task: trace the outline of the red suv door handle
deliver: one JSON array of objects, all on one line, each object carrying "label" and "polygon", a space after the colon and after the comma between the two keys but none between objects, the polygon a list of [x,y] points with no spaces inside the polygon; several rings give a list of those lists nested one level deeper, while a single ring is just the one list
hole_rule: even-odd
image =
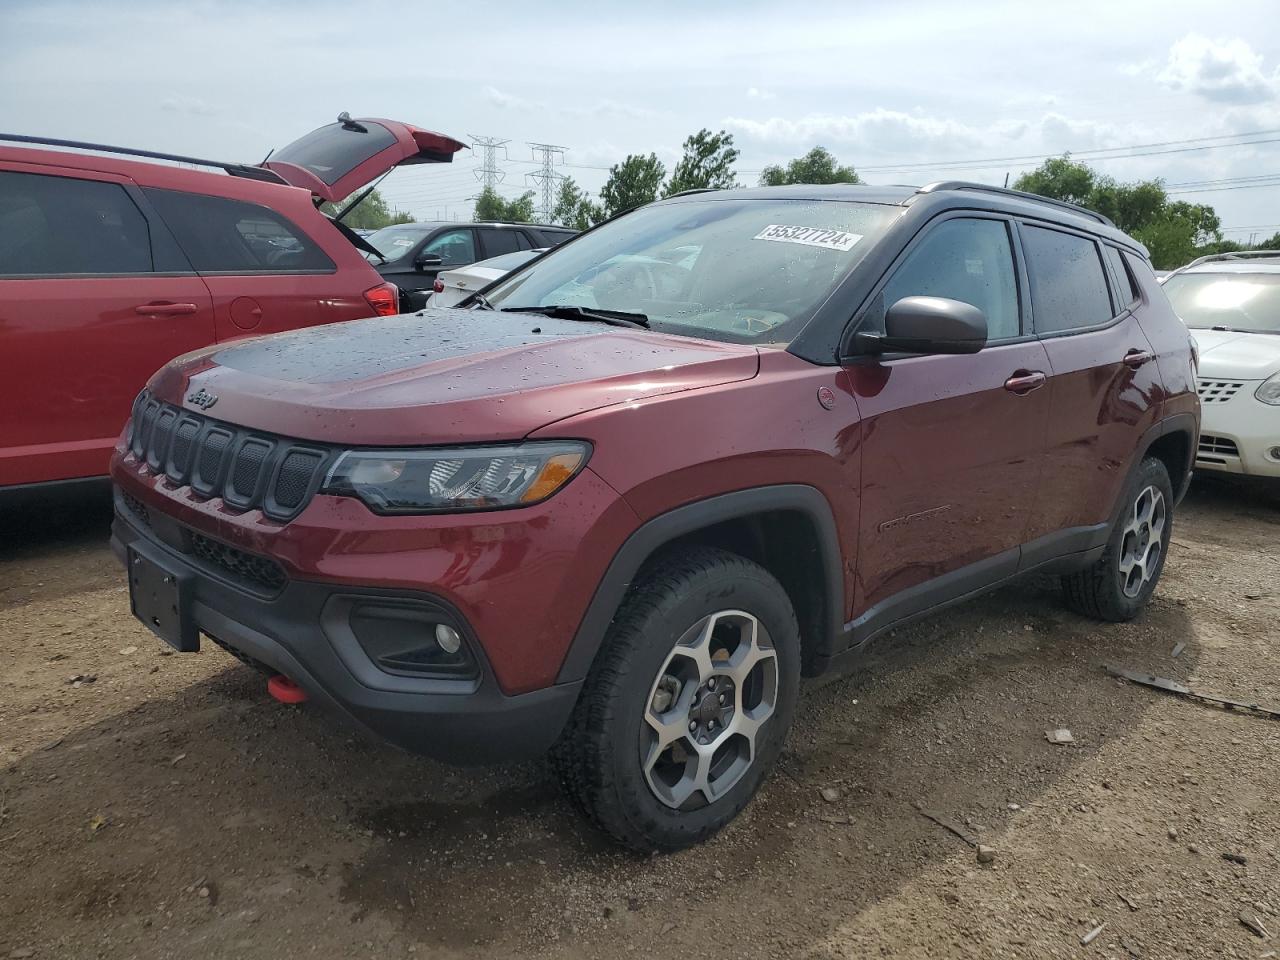
[{"label": "red suv door handle", "polygon": [[167,316],[195,314],[198,309],[196,304],[190,303],[150,303],[135,307],[135,312],[140,315]]},{"label": "red suv door handle", "polygon": [[1123,361],[1130,368],[1136,369],[1149,362],[1154,359],[1154,355],[1150,352],[1136,349],[1131,349],[1126,354]]},{"label": "red suv door handle", "polygon": [[1042,386],[1046,381],[1046,375],[1040,371],[1019,371],[1004,382],[1005,389],[1017,395],[1025,395]]}]

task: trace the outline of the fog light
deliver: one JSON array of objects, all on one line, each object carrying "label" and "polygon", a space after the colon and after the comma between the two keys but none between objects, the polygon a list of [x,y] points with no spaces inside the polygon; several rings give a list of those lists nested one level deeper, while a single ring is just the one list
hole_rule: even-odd
[{"label": "fog light", "polygon": [[1268,458],[1274,461],[1280,462],[1280,445],[1269,449],[1267,453]]},{"label": "fog light", "polygon": [[458,652],[461,646],[461,637],[457,630],[445,624],[437,624],[435,628],[435,640],[442,650],[449,654],[454,654]]}]

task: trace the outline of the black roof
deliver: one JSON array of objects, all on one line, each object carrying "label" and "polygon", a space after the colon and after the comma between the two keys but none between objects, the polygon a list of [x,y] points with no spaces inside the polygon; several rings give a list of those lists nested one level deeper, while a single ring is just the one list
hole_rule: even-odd
[{"label": "black roof", "polygon": [[907,207],[927,203],[940,209],[959,208],[985,209],[1051,221],[1091,232],[1140,249],[1142,245],[1118,229],[1106,216],[1077,205],[1010,189],[962,181],[940,181],[921,187],[905,185],[836,184],[741,188],[719,191],[692,191],[671,197],[667,202],[704,199],[786,199],[874,203]]}]

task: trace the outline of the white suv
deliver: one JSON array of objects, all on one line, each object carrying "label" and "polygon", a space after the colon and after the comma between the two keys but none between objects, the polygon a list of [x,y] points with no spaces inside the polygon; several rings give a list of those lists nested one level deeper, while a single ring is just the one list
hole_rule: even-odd
[{"label": "white suv", "polygon": [[1202,403],[1202,425],[1195,465],[1197,469],[1280,479],[1280,251],[1254,251],[1203,257],[1169,275],[1163,286],[1179,316],[1192,331],[1199,350],[1198,392]]}]

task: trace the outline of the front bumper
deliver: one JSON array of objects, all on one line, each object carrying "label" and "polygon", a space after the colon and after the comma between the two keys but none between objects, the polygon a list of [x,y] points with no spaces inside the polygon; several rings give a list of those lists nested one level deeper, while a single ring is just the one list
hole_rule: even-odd
[{"label": "front bumper", "polygon": [[519,761],[543,754],[556,740],[576,702],[581,682],[556,684],[524,693],[504,695],[483,652],[467,627],[467,641],[478,664],[475,676],[442,678],[394,675],[374,664],[352,632],[348,617],[355,601],[369,600],[444,605],[440,598],[404,590],[353,587],[289,578],[277,592],[249,589],[211,569],[198,557],[175,546],[177,521],[149,511],[144,522],[118,490],[111,548],[123,563],[130,547],[147,553],[190,582],[191,616],[197,629],[241,656],[291,678],[319,703],[337,710],[378,735],[412,751],[459,765]]},{"label": "front bumper", "polygon": [[1201,430],[1195,465],[1196,470],[1221,472],[1249,476],[1280,478],[1280,407],[1262,403],[1253,395],[1261,381],[1246,382],[1229,400],[1203,403]]}]

